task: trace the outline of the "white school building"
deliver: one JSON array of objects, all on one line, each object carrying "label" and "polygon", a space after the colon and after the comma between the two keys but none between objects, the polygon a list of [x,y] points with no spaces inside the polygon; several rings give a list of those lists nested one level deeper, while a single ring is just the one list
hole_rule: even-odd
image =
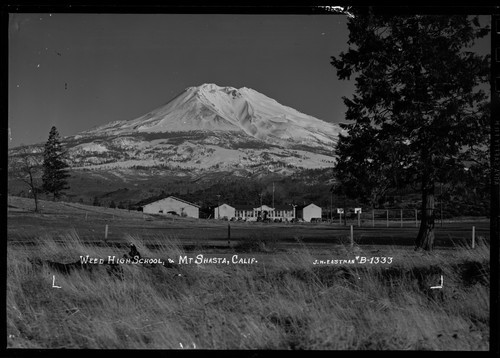
[{"label": "white school building", "polygon": [[149,214],[176,214],[180,216],[188,217],[199,218],[199,210],[200,206],[172,196],[152,202],[143,206],[143,212]]},{"label": "white school building", "polygon": [[322,217],[322,208],[312,203],[308,205],[297,206],[296,208],[296,212],[297,218],[303,219],[303,220],[307,222],[311,222],[311,219],[321,219]]},{"label": "white school building", "polygon": [[265,205],[255,207],[250,205],[238,205],[232,206],[226,203],[214,208],[214,218],[219,219],[227,219],[229,220],[233,218],[248,221],[257,221],[259,217],[262,219],[280,219],[283,221],[289,221],[295,217],[295,209],[290,205],[278,205],[273,208],[269,206]]}]

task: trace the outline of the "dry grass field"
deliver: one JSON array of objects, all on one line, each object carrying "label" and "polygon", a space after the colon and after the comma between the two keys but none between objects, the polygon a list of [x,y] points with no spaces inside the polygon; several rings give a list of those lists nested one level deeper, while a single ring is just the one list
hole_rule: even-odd
[{"label": "dry grass field", "polygon": [[[90,207],[76,204],[43,202],[41,214],[30,213],[32,201],[10,197],[8,217],[7,288],[7,342],[9,348],[193,349],[460,350],[489,350],[489,246],[487,240],[479,238],[474,249],[469,248],[466,240],[455,240],[429,254],[414,252],[408,245],[349,244],[345,229],[336,230],[326,226],[234,225],[231,229],[231,243],[227,243],[227,223],[203,220],[143,218],[142,213]],[[109,256],[123,257],[132,242],[144,257],[162,259],[167,265],[122,264],[123,278],[106,274],[105,265],[95,263],[93,271],[78,270],[65,274],[34,263],[37,259],[69,263],[87,255],[105,260]],[[223,261],[218,263],[197,263],[198,255]],[[485,235],[481,230],[487,224],[477,223],[478,236]],[[104,227],[109,224],[109,238],[104,241]],[[369,263],[376,256],[381,261]],[[326,262],[327,259],[347,262]],[[193,258],[191,264],[183,258]]]}]

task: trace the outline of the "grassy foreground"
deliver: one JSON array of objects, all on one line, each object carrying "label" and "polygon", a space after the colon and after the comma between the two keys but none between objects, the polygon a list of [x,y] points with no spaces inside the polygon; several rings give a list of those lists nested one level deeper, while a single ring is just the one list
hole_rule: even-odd
[{"label": "grassy foreground", "polygon": [[[74,262],[81,254],[95,257],[120,256],[126,251],[106,247],[86,246],[74,232],[64,236],[62,241],[47,237],[40,238],[36,246],[8,245],[7,303],[8,348],[192,349],[310,349],[357,350],[367,349],[396,350],[489,350],[489,246],[483,243],[474,249],[458,248],[442,254],[423,255],[410,252],[403,258],[387,249],[383,256],[395,256],[392,265],[313,265],[314,255],[305,247],[291,251],[276,259],[270,252],[268,260],[252,265],[179,265],[173,268],[124,265],[125,279],[119,280],[108,275],[103,271],[76,273],[65,276],[32,266],[27,259],[35,257],[63,262]],[[148,249],[139,237],[128,237],[145,257],[177,258],[181,255],[196,256],[185,252],[177,241],[159,237],[154,251]],[[354,253],[344,246],[339,248],[345,255],[335,255],[341,259],[363,254],[361,247]],[[444,277],[443,289],[429,289],[439,283],[440,274]]]}]

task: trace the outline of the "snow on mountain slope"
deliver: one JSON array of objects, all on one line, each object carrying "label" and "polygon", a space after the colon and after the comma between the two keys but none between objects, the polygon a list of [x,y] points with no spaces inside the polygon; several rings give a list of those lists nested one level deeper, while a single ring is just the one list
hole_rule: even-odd
[{"label": "snow on mountain slope", "polygon": [[86,135],[121,135],[140,132],[175,132],[199,130],[234,132],[243,132],[254,138],[285,146],[290,142],[305,144],[312,146],[332,146],[341,130],[338,126],[302,113],[292,108],[282,105],[276,101],[252,89],[244,87],[240,89],[229,87],[221,87],[214,84],[204,84],[198,87],[189,87],[168,103],[134,120],[113,122],[82,133]]},{"label": "snow on mountain slope", "polygon": [[[251,175],[265,175],[270,172],[286,175],[305,169],[331,168],[335,162],[334,148],[341,130],[338,126],[318,119],[286,106],[250,88],[221,87],[214,84],[205,84],[198,87],[189,87],[166,104],[136,119],[112,122],[75,135],[63,138],[62,143],[67,150],[69,165],[76,170],[110,170],[114,172],[122,170],[149,169],[181,176],[222,172],[235,173],[240,176]],[[43,144],[31,146],[39,152],[43,153]],[[16,149],[11,149],[9,155],[15,155]]]}]

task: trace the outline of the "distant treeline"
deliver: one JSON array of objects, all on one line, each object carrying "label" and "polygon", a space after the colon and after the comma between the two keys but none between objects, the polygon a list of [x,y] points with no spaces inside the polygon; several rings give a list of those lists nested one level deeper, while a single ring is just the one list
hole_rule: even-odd
[{"label": "distant treeline", "polygon": [[[97,182],[92,186],[80,181],[74,181],[72,188],[86,187],[86,191],[70,193],[63,199],[90,205],[113,207],[132,210],[140,210],[142,205],[172,195],[201,206],[200,217],[207,217],[213,213],[213,208],[222,203],[233,205],[252,205],[259,206],[262,198],[262,204],[272,206],[274,197],[274,205],[306,204],[313,203],[323,208],[324,212],[330,214],[330,208],[336,216],[336,208],[344,208],[348,211],[356,207],[361,207],[365,210],[371,209],[372,205],[359,199],[352,198],[331,192],[333,169],[310,169],[285,177],[271,174],[261,179],[235,176],[216,173],[197,181],[192,178],[180,178],[166,182],[158,181],[100,192],[99,187],[103,187],[104,182]],[[463,216],[489,216],[489,195],[487,186],[473,185],[467,182],[460,186],[447,184],[439,185],[436,190],[436,202],[439,218],[442,209],[444,218]],[[416,188],[407,187],[389,190],[375,205],[375,209],[393,208],[410,209],[420,209],[421,197]],[[9,194],[19,196],[30,197],[30,193],[23,187],[9,184]]]}]

